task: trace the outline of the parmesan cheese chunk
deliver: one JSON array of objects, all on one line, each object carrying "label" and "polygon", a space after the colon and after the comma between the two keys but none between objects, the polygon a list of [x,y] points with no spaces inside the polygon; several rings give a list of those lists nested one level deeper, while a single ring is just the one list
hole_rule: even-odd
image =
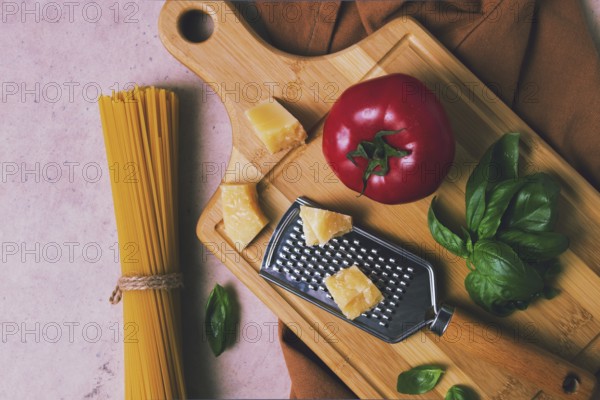
[{"label": "parmesan cheese chunk", "polygon": [[237,245],[244,249],[254,238],[269,222],[267,218],[260,209],[256,187],[256,183],[248,184],[225,184],[221,186],[221,197],[225,230],[230,239]]},{"label": "parmesan cheese chunk", "polygon": [[365,274],[355,265],[341,270],[334,275],[327,277],[324,281],[327,288],[344,315],[349,319],[355,319],[363,313],[371,309],[384,299],[381,292]]},{"label": "parmesan cheese chunk", "polygon": [[271,100],[260,104],[244,112],[252,124],[257,135],[272,154],[285,149],[290,148],[305,142],[307,135],[304,129],[298,120],[279,103],[275,100]]},{"label": "parmesan cheese chunk", "polygon": [[348,232],[352,229],[352,218],[346,215],[322,209],[305,206],[300,206],[300,216],[302,220],[305,239],[306,244],[310,246],[317,245],[324,245],[334,237],[340,236]]}]

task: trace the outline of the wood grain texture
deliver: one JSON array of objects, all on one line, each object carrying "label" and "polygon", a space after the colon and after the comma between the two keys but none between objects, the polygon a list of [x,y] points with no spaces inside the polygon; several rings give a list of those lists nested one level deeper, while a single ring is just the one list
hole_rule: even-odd
[{"label": "wood grain texture", "polygon": [[[264,281],[257,273],[270,236],[280,217],[296,197],[304,195],[332,209],[352,215],[359,224],[407,248],[432,262],[436,269],[441,301],[468,309],[485,329],[498,326],[582,367],[597,368],[600,358],[597,335],[600,331],[600,255],[595,242],[600,236],[600,195],[467,69],[411,18],[398,18],[353,47],[331,55],[309,58],[285,54],[264,43],[229,5],[219,2],[167,1],[158,22],[161,40],[173,55],[208,83],[221,96],[231,120],[233,147],[224,181],[257,181],[263,209],[272,222],[244,251],[237,251],[223,230],[219,191],[214,194],[198,222],[197,234],[207,248],[218,256],[223,263],[288,325],[360,396],[370,398],[399,397],[394,387],[398,373],[413,366],[428,363],[444,364],[448,370],[438,387],[422,398],[443,397],[450,386],[461,383],[470,386],[487,398],[528,399],[544,394],[526,378],[452,350],[433,335],[423,332],[397,344],[386,344],[295,296]],[[563,270],[556,283],[562,294],[550,301],[537,301],[528,310],[504,319],[491,317],[473,306],[464,288],[463,281],[468,271],[462,259],[455,258],[432,240],[427,227],[426,216],[431,197],[407,205],[387,206],[359,197],[339,183],[326,164],[321,151],[322,121],[335,99],[349,86],[359,81],[394,72],[408,73],[422,80],[442,101],[451,120],[457,143],[455,165],[437,193],[442,219],[455,228],[464,221],[464,188],[469,174],[487,147],[504,133],[516,131],[522,133],[521,172],[547,171],[556,177],[562,185],[558,230],[571,238],[571,249],[560,258]],[[307,145],[271,156],[255,136],[243,112],[253,105],[274,96],[301,121],[309,133]],[[216,28],[211,37],[203,43],[191,43],[181,36],[178,26],[179,16],[191,9],[202,10],[212,17]]]},{"label": "wood grain texture", "polygon": [[578,393],[568,397],[586,399],[590,398],[594,390],[596,381],[592,374],[565,361],[557,356],[534,345],[526,340],[518,340],[514,337],[502,331],[500,327],[485,327],[460,310],[455,310],[448,328],[455,332],[445,334],[438,343],[441,350],[445,353],[451,355],[458,365],[471,364],[473,359],[481,363],[483,368],[487,370],[486,365],[494,365],[495,369],[507,375],[506,379],[510,382],[510,375],[519,377],[519,381],[530,383],[532,388],[542,388],[548,394],[555,396],[566,396],[563,387],[565,380],[572,376],[577,376],[579,380]]}]

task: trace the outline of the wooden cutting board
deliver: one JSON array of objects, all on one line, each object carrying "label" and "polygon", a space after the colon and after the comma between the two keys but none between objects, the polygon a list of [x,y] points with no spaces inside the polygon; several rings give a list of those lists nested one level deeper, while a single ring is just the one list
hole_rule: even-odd
[{"label": "wooden cutting board", "polygon": [[[516,376],[507,376],[464,356],[444,352],[434,336],[420,332],[400,344],[387,344],[262,279],[258,274],[263,254],[271,234],[281,215],[297,197],[303,195],[327,207],[353,216],[360,225],[410,249],[435,265],[441,301],[470,310],[482,323],[481,329],[489,330],[493,346],[493,333],[498,326],[594,372],[600,367],[600,278],[600,254],[596,242],[600,236],[600,195],[517,116],[434,38],[410,18],[397,19],[354,46],[332,55],[310,58],[288,55],[266,44],[228,4],[220,2],[167,1],[159,19],[160,36],[165,46],[175,57],[208,83],[222,98],[231,120],[233,147],[224,181],[258,181],[262,208],[272,221],[247,249],[236,250],[224,233],[219,190],[214,194],[198,222],[197,236],[229,269],[306,342],[357,395],[368,398],[399,397],[394,387],[398,373],[418,364],[433,363],[446,365],[447,371],[442,381],[427,397],[442,397],[453,384],[466,384],[486,397],[516,399],[540,396],[539,391]],[[329,108],[345,88],[360,81],[393,72],[403,72],[418,78],[437,94],[449,115],[457,142],[456,165],[437,192],[442,218],[456,228],[464,219],[464,188],[469,174],[488,146],[506,132],[522,133],[521,158],[522,172],[546,171],[555,176],[562,185],[558,231],[566,233],[571,239],[571,249],[560,258],[563,270],[556,284],[562,294],[550,301],[538,301],[527,310],[504,319],[492,318],[473,305],[464,288],[463,281],[468,271],[463,261],[453,258],[435,243],[428,231],[426,217],[431,197],[406,205],[386,206],[357,195],[339,183],[325,162],[321,150],[322,122]],[[301,121],[309,133],[307,145],[271,156],[254,134],[243,112],[271,96],[277,98]],[[212,35],[200,44],[186,40],[179,28],[180,15],[193,20],[190,10],[200,10],[209,15],[214,27]]]}]

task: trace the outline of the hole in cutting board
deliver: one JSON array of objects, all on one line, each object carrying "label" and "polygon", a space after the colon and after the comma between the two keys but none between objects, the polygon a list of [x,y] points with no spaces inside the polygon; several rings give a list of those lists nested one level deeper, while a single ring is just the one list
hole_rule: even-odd
[{"label": "hole in cutting board", "polygon": [[214,22],[211,16],[200,10],[189,10],[181,15],[178,22],[178,28],[181,35],[188,41],[194,43],[200,43],[205,41],[210,38],[214,31]]},{"label": "hole in cutting board", "polygon": [[580,380],[577,376],[573,374],[568,374],[565,378],[562,385],[563,392],[567,394],[571,394],[576,393],[578,389],[580,384]]}]

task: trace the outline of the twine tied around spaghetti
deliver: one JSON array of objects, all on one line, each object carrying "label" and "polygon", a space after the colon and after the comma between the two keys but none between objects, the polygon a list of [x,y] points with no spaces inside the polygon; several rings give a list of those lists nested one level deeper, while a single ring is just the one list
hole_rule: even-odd
[{"label": "twine tied around spaghetti", "polygon": [[118,281],[116,287],[113,291],[109,299],[110,303],[114,305],[119,303],[122,297],[122,293],[125,291],[144,290],[169,290],[178,288],[183,286],[182,275],[181,273],[169,273],[171,274],[159,275],[137,276],[121,276]]}]

